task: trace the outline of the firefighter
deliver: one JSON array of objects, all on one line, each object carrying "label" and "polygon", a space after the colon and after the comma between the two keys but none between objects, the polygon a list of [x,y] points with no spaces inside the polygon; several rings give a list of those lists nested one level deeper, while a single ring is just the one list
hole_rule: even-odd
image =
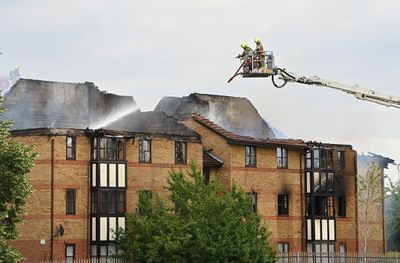
[{"label": "firefighter", "polygon": [[251,71],[252,69],[252,57],[251,55],[253,51],[247,44],[248,43],[243,42],[241,45],[241,46],[243,50],[242,54],[238,54],[237,58],[244,59],[244,63],[243,68],[244,73],[247,73]]},{"label": "firefighter", "polygon": [[261,42],[261,39],[257,38],[256,37],[254,41],[256,45],[255,54],[255,68],[260,68],[265,67],[265,54],[263,46]]}]

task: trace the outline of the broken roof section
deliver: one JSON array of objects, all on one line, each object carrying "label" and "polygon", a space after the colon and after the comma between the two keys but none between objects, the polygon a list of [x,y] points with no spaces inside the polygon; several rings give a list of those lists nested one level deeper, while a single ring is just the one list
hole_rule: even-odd
[{"label": "broken roof section", "polygon": [[119,119],[112,122],[103,128],[107,130],[122,131],[127,131],[135,133],[146,134],[153,134],[173,136],[186,137],[194,139],[198,139],[199,135],[184,125],[178,122],[178,120],[171,116],[167,116],[164,112],[134,112],[122,117]]},{"label": "broken roof section", "polygon": [[2,119],[12,119],[16,121],[11,129],[16,130],[42,128],[46,127],[57,128],[67,128],[84,129],[87,127],[100,128],[101,122],[108,118],[111,120],[116,116],[120,116],[122,112],[138,110],[137,105],[133,98],[129,96],[120,96],[100,91],[92,82],[78,83],[59,82],[27,79],[19,79],[16,84],[12,87],[4,97],[4,107],[8,110],[3,114]]},{"label": "broken roof section", "polygon": [[193,93],[186,97],[163,97],[156,107],[154,111],[163,111],[167,114],[175,117],[181,120],[187,119],[191,117],[192,113],[198,113],[227,130],[235,134],[245,136],[249,136],[260,139],[276,138],[276,137],[271,127],[265,122],[251,102],[246,98],[227,96]]}]

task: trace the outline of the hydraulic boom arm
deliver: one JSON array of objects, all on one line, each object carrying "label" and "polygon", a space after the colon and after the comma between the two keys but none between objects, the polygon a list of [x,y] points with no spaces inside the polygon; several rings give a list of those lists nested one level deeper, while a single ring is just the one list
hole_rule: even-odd
[{"label": "hydraulic boom arm", "polygon": [[[338,90],[354,95],[357,99],[369,101],[389,107],[395,107],[400,109],[400,97],[394,96],[371,90],[361,88],[356,85],[353,86],[337,82],[331,81],[314,76],[310,77],[300,76],[296,74],[287,72],[283,69],[275,68],[272,77],[273,83],[276,87],[280,88],[284,86],[287,82],[293,82],[305,84],[332,88]],[[281,85],[276,85],[274,78],[276,76],[285,82]]]}]

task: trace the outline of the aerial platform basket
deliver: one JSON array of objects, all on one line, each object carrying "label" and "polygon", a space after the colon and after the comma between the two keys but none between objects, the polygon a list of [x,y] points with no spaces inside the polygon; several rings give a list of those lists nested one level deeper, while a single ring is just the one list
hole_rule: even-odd
[{"label": "aerial platform basket", "polygon": [[265,51],[261,52],[253,51],[240,58],[240,66],[232,77],[228,81],[228,83],[234,78],[239,75],[241,75],[245,78],[257,78],[261,77],[263,78],[268,77],[274,75],[274,69],[275,65],[273,53],[272,51]]}]

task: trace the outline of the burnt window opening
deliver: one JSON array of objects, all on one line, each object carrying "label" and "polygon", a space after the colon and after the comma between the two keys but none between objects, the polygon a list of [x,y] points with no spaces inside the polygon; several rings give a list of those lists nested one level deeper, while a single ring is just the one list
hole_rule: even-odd
[{"label": "burnt window opening", "polygon": [[346,217],[346,197],[344,196],[339,196],[338,199],[338,216],[341,217]]},{"label": "burnt window opening", "polygon": [[187,162],[187,143],[183,141],[175,141],[175,164],[186,164]]},{"label": "burnt window opening", "polygon": [[334,191],[334,175],[333,173],[319,172],[314,172],[313,175],[313,188],[314,192],[325,193],[333,193]]},{"label": "burnt window opening", "polygon": [[316,169],[333,169],[333,149],[315,148],[313,149],[308,149],[305,156],[306,162],[306,168],[309,169],[313,168]]},{"label": "burnt window opening", "polygon": [[150,163],[151,161],[151,140],[147,139],[143,139],[139,140],[139,162],[144,163]]},{"label": "burnt window opening", "polygon": [[341,150],[337,152],[338,162],[338,170],[344,170],[345,168],[345,151]]},{"label": "burnt window opening", "polygon": [[69,160],[76,160],[76,137],[69,135],[67,135],[66,140],[66,159]]},{"label": "burnt window opening", "polygon": [[71,262],[72,263],[74,261],[75,257],[75,244],[66,244],[65,247],[65,258],[67,263]]},{"label": "burnt window opening", "polygon": [[333,150],[321,149],[320,152],[320,169],[333,169]]},{"label": "burnt window opening", "polygon": [[99,193],[100,200],[99,213],[108,214],[113,214],[118,213],[120,214],[125,213],[126,203],[126,194],[125,190],[100,190]]},{"label": "burnt window opening", "polygon": [[252,193],[248,193],[248,194],[250,198],[251,203],[251,207],[250,208],[252,213],[257,213],[257,193],[255,192],[250,192]]},{"label": "burnt window opening", "polygon": [[289,215],[289,195],[287,194],[279,194],[278,197],[278,215]]},{"label": "burnt window opening", "polygon": [[288,153],[287,149],[278,147],[277,150],[277,167],[280,168],[288,168]]},{"label": "burnt window opening", "polygon": [[76,190],[74,189],[67,189],[66,192],[66,214],[76,214]]},{"label": "burnt window opening", "polygon": [[256,165],[256,147],[254,146],[245,146],[245,166],[251,167],[255,167]]},{"label": "burnt window opening", "polygon": [[334,216],[334,197],[332,196],[315,196],[314,199],[314,214],[315,216],[332,217]]},{"label": "burnt window opening", "polygon": [[95,137],[92,141],[92,159],[95,160],[124,160],[126,159],[125,152],[125,141],[123,138],[109,137]]},{"label": "burnt window opening", "polygon": [[92,191],[91,194],[91,212],[93,213],[97,213],[97,191]]}]

